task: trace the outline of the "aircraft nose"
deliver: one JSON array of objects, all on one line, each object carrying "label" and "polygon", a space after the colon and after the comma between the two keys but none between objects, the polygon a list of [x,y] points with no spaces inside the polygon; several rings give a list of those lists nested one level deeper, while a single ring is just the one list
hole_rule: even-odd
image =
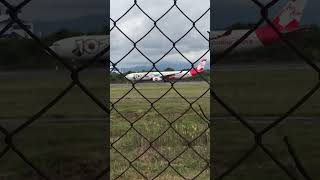
[{"label": "aircraft nose", "polygon": [[126,79],[133,80],[133,74],[129,74],[124,77],[128,78]]},{"label": "aircraft nose", "polygon": [[57,53],[58,53],[60,45],[56,43],[55,43],[49,47],[51,50]]}]

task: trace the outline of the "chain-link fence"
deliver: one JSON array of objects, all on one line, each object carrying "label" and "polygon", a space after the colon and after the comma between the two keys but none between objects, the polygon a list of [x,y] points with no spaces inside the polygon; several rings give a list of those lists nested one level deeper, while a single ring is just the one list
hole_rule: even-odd
[{"label": "chain-link fence", "polygon": [[[204,92],[190,100],[177,86],[182,77],[174,81],[168,81],[169,87],[160,97],[151,99],[147,96],[139,85],[141,81],[133,82],[127,79],[129,90],[111,103],[110,111],[106,104],[97,98],[79,79],[79,74],[97,61],[97,59],[108,51],[109,47],[100,53],[94,58],[79,67],[73,67],[65,60],[61,58],[28,29],[17,16],[18,11],[25,7],[32,0],[26,0],[15,6],[4,0],[0,0],[1,4],[6,7],[11,18],[10,22],[0,31],[0,35],[5,33],[13,24],[17,24],[37,42],[39,46],[55,58],[69,70],[72,82],[48,104],[11,132],[0,125],[0,131],[5,137],[5,146],[0,154],[0,158],[4,157],[10,149],[43,179],[52,179],[25,156],[23,152],[17,147],[13,139],[18,134],[36,121],[51,108],[57,104],[73,87],[77,86],[86,94],[108,115],[114,113],[113,117],[117,117],[126,124],[116,137],[111,137],[111,148],[112,154],[120,159],[113,159],[112,163],[123,161],[123,168],[111,178],[118,179],[133,171],[133,177],[148,179],[154,179],[167,174],[164,178],[175,176],[185,179],[195,179],[208,173],[209,166],[211,170],[211,178],[222,179],[228,176],[259,148],[282,170],[286,173],[290,179],[298,179],[272,152],[269,148],[264,145],[263,137],[276,127],[308,100],[320,88],[320,81],[285,113],[259,132],[251,124],[228,105],[215,91],[212,83],[200,74],[201,79],[211,88],[205,88]],[[175,50],[191,65],[189,71],[195,68],[196,64],[210,51],[208,50],[197,59],[189,59],[178,49],[177,44],[188,35],[191,30],[195,30],[202,36],[204,41],[209,42],[209,38],[197,28],[197,23],[210,12],[209,8],[196,19],[191,19],[180,7],[178,1],[174,0],[166,12],[156,19],[152,18],[143,9],[139,3],[135,0],[130,8],[119,19],[111,19],[111,33],[117,30],[132,43],[132,48],[120,59],[110,61],[112,67],[126,79],[125,75],[117,67],[132,51],[136,51],[153,66],[148,72],[156,71],[162,74],[157,65],[170,51]],[[213,125],[214,117],[208,118],[202,107],[197,104],[200,99],[206,96],[209,91],[212,98],[222,106],[245,127],[254,135],[255,139],[253,146],[229,168],[221,174],[215,174],[214,157],[211,150],[209,161],[209,145],[213,149],[214,139]],[[320,69],[314,62],[305,55],[276,28],[269,19],[268,10],[281,0],[273,0],[265,5],[257,0],[252,0],[261,10],[261,18],[252,29],[219,56],[215,56],[214,49],[211,55],[211,76],[214,76],[213,65],[221,60],[258,28],[263,22],[267,22],[289,48],[318,73]],[[153,24],[152,28],[143,36],[139,40],[135,41],[125,34],[116,24],[134,8],[139,9]],[[189,21],[190,29],[177,40],[171,39],[157,24],[173,9],[177,10]],[[139,42],[154,30],[158,30],[172,45],[169,51],[158,59],[150,59],[139,46]],[[179,113],[177,117],[171,118],[159,108],[157,103],[166,97],[168,93],[173,91],[177,94],[176,98],[169,97],[168,99],[180,99],[188,106]],[[116,106],[124,100],[127,104],[129,94],[134,91],[144,100],[148,107],[144,112],[129,116]],[[161,121],[160,131],[151,133],[151,138],[144,133],[139,122],[145,118],[155,121],[147,115],[151,112],[158,115],[156,121]],[[294,161],[296,168],[305,179],[311,179],[286,136],[283,138]],[[183,134],[190,129],[179,129],[179,123],[186,119],[186,114],[195,119],[195,124],[201,124],[202,128],[198,128],[193,135]],[[140,140],[132,143],[140,143],[140,149],[133,154],[126,153],[126,148],[130,148],[131,142],[124,138],[130,134]],[[166,144],[168,140],[180,144],[180,151],[174,151],[175,146],[164,147],[158,144],[160,140]],[[183,171],[183,165],[187,160],[180,160],[185,154],[196,163]],[[138,163],[140,160],[158,163],[162,166],[149,168],[146,164]],[[108,167],[92,179],[100,179],[110,172]],[[118,145],[122,140],[126,140],[119,149]],[[174,141],[170,136],[175,137],[179,141]],[[151,150],[153,154],[145,157]],[[207,138],[210,129],[211,138]],[[167,135],[166,140],[160,139]],[[117,166],[110,166],[116,169]],[[193,169],[198,169],[189,173]]]},{"label": "chain-link fence", "polygon": [[[209,121],[208,117],[210,81],[203,74],[199,74],[202,83],[196,82],[182,82],[184,77],[192,70],[196,70],[196,66],[209,52],[207,31],[198,27],[199,22],[203,20],[205,16],[209,16],[210,8],[208,7],[195,19],[188,16],[189,10],[181,7],[185,2],[176,0],[161,2],[168,5],[158,17],[150,16],[150,9],[143,6],[144,1],[127,1],[128,9],[117,18],[110,17],[111,27],[110,31],[111,37],[118,33],[131,44],[127,51],[118,59],[114,59],[111,52],[111,63],[112,69],[126,79],[126,85],[111,84],[111,179],[127,178],[132,179],[174,179],[179,178],[186,179],[209,178]],[[158,65],[174,52],[183,59],[180,63],[188,62],[189,66],[183,75],[173,80],[166,80],[162,70]],[[128,57],[135,52],[139,55],[135,57],[141,57],[146,61],[140,60],[151,67],[135,81],[128,79],[120,67],[121,63],[133,61],[135,56]],[[123,29],[130,29],[123,19],[137,14],[130,14],[134,10],[148,19],[147,24],[141,24],[140,28],[147,27],[147,31],[135,40]],[[198,58],[188,58],[185,52],[180,49],[182,41],[189,38],[191,30],[199,36],[198,41],[202,41],[205,45],[204,51]],[[147,47],[141,45],[148,36],[154,36],[153,32],[156,32],[168,42],[167,50],[158,58],[150,57]],[[172,34],[179,34],[184,28],[175,27],[171,34],[161,25],[172,20],[172,15],[176,18],[181,15],[186,21],[187,31],[177,38],[173,38]],[[142,79],[154,72],[159,73],[162,78],[163,82],[143,83]],[[119,39],[113,39],[110,44],[112,48],[113,41],[116,45]],[[164,43],[160,40],[152,43]],[[207,17],[207,23],[209,29],[209,22]],[[157,51],[161,52],[160,47]]]},{"label": "chain-link fence", "polygon": [[[277,154],[274,149],[267,145],[266,139],[269,134],[287,120],[292,114],[296,112],[298,108],[305,104],[318,90],[320,86],[319,80],[311,89],[285,112],[277,118],[276,118],[261,130],[262,129],[257,128],[255,122],[264,121],[261,119],[255,117],[253,122],[251,118],[245,118],[231,106],[234,105],[226,103],[226,99],[222,98],[211,83],[211,103],[216,102],[223,107],[232,118],[235,118],[245,130],[252,134],[254,140],[251,147],[245,147],[246,151],[240,157],[233,159],[231,165],[222,170],[217,167],[215,157],[212,161],[214,166],[211,166],[211,179],[228,179],[236,171],[245,165],[254,154],[256,152],[261,150],[274,164],[275,166],[279,168],[279,172],[284,172],[288,179],[312,179],[304,165],[303,161],[296,152],[295,146],[291,144],[289,138],[282,132],[278,138],[286,145],[292,164],[288,165],[281,160],[282,157]],[[218,55],[216,54],[214,49],[212,49],[211,72],[211,76],[215,76],[216,72],[212,69],[218,62],[222,61],[231,53],[247,38],[266,22],[287,47],[302,60],[306,63],[319,75],[319,67],[292,42],[286,37],[282,33],[270,19],[269,12],[274,6],[280,3],[280,0],[272,0],[265,4],[262,2],[255,0],[250,1],[255,4],[260,10],[261,17],[257,22],[254,27],[249,30],[222,53]],[[211,148],[221,148],[214,146],[215,140],[221,138],[213,133],[211,137],[216,137],[211,139]],[[219,123],[212,123],[210,127],[216,130],[219,129]],[[245,174],[249,175],[255,172],[251,169]],[[211,116],[211,122],[215,122],[215,117]],[[211,158],[217,156],[211,151]],[[289,167],[293,164],[294,170]],[[240,137],[228,137],[236,139]],[[241,146],[241,144],[237,144],[237,146]],[[252,138],[245,136],[249,139]],[[272,92],[275,94],[278,92]]]},{"label": "chain-link fence", "polygon": [[[80,66],[76,67],[70,64],[70,62],[60,57],[51,49],[38,37],[28,28],[18,16],[19,11],[20,11],[32,1],[30,0],[26,0],[18,4],[13,5],[10,1],[1,0],[0,4],[4,5],[7,9],[6,13],[7,12],[10,17],[10,20],[4,28],[0,30],[0,35],[2,35],[7,31],[14,25],[19,25],[37,44],[42,50],[48,53],[64,66],[70,73],[71,83],[64,88],[60,93],[53,97],[51,101],[39,111],[34,114],[26,120],[16,128],[11,131],[7,129],[1,125],[0,128],[1,133],[5,136],[4,140],[5,146],[0,153],[0,158],[3,159],[7,155],[9,151],[13,151],[19,158],[25,162],[26,168],[30,167],[38,174],[41,179],[53,179],[46,172],[42,170],[43,167],[38,166],[27,157],[23,151],[19,148],[15,142],[14,138],[20,134],[23,130],[27,129],[44,115],[66,96],[73,89],[77,86],[96,104],[98,108],[102,109],[105,113],[105,117],[107,118],[109,114],[109,109],[104,101],[99,99],[90,91],[88,87],[81,82],[79,78],[79,74],[83,71],[88,68],[96,62],[98,58],[102,56],[109,51],[109,46],[93,58]],[[109,172],[109,167],[105,167],[105,170],[102,171],[94,177],[90,177],[93,179],[101,179],[106,176]],[[107,150],[105,148],[106,156],[108,155]],[[108,122],[106,118],[106,124]],[[98,167],[102,169],[104,167]]]}]

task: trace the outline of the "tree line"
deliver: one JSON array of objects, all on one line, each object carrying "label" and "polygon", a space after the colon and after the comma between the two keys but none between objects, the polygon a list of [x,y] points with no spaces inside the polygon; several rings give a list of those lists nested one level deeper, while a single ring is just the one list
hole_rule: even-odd
[{"label": "tree line", "polygon": [[[0,38],[0,49],[1,47],[0,55],[1,59],[0,64],[0,69],[23,69],[30,68],[34,69],[53,68],[59,63],[58,61],[49,55],[47,53],[39,44],[32,39],[16,38]],[[40,38],[45,45],[50,46],[56,41],[66,38],[76,36],[84,35],[83,33],[79,32],[70,31],[65,29],[59,31]],[[95,34],[94,32],[90,34]]]}]

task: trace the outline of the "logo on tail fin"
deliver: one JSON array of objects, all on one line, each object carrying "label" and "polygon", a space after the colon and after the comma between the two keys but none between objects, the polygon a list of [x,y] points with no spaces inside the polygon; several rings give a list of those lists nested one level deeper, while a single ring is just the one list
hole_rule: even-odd
[{"label": "logo on tail fin", "polygon": [[204,68],[206,63],[206,59],[203,59],[196,68],[192,68],[190,71],[191,76],[195,76],[200,73],[204,72]]},{"label": "logo on tail fin", "polygon": [[273,22],[277,27],[280,31],[289,31],[296,30],[300,25],[300,21],[302,17],[304,8],[306,3],[306,0],[289,0],[289,1],[286,5],[282,10],[278,16],[273,20]]},{"label": "logo on tail fin", "polygon": [[[288,0],[288,2],[276,18],[272,22],[276,29],[282,33],[287,33],[299,30],[300,26],[300,23],[305,5],[307,0]],[[274,43],[280,41],[280,39],[278,35],[268,23],[266,26],[261,27],[256,30],[256,34],[257,36],[264,45],[266,45]]]},{"label": "logo on tail fin", "polygon": [[206,59],[202,59],[204,60],[201,60],[200,64],[197,66],[197,70],[199,73],[204,71],[204,68],[206,63]]}]

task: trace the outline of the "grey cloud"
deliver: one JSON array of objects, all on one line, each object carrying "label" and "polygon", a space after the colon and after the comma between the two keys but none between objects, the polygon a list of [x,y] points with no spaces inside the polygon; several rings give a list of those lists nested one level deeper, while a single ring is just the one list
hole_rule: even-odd
[{"label": "grey cloud", "polygon": [[[260,10],[255,4],[250,1],[228,0],[223,1],[215,1],[211,3],[211,14],[204,18],[199,23],[199,28],[203,34],[207,35],[206,32],[209,28],[209,21],[211,21],[212,29],[220,29],[231,25],[237,22],[250,23],[258,21],[260,16]],[[167,35],[175,40],[188,30],[190,26],[188,20],[175,10],[176,13],[171,12],[167,16],[160,20],[158,25]],[[137,39],[147,31],[139,28],[152,27],[152,24],[147,18],[136,9],[134,13],[130,14],[130,17],[126,17],[117,24],[128,34]],[[155,58],[160,56],[171,44],[158,33],[154,33],[151,38],[146,37],[146,40],[139,44],[150,56]],[[179,45],[183,52],[190,55],[198,55],[205,49],[207,49],[207,44],[201,42],[202,38],[195,33],[186,37]],[[172,1],[146,0],[138,0],[138,2],[145,11],[154,19],[156,19],[172,5]],[[200,1],[194,1],[189,0],[185,1],[177,1],[182,10],[186,11],[187,15],[194,19],[200,16],[201,12],[205,11],[209,6],[209,2],[204,0]],[[306,24],[311,23],[320,23],[318,16],[318,9],[320,2],[315,0],[309,0],[305,12],[302,23]],[[114,6],[111,6],[111,17],[116,19],[118,17],[133,4],[127,4],[124,0],[120,2],[114,0]],[[120,49],[128,46],[120,40],[114,43],[114,47],[111,52],[120,57],[122,52]],[[130,56],[128,64],[141,63],[146,62],[138,56],[140,54],[135,54]],[[274,6],[270,11],[270,17],[274,16],[287,1],[280,1],[280,3]],[[179,55],[177,53],[173,53],[167,58],[172,60],[179,59]],[[270,0],[261,0],[261,2],[266,3],[270,2]],[[111,34],[111,36],[118,36],[115,34]]]},{"label": "grey cloud", "polygon": [[27,19],[35,21],[51,21],[63,19],[71,19],[83,16],[95,15],[99,15],[103,14],[107,15],[109,11],[109,7],[106,0],[79,0],[75,1],[55,0],[31,0],[29,4],[22,9],[22,16]]},{"label": "grey cloud", "polygon": [[[136,42],[139,39],[153,27],[153,22],[149,20],[147,16],[142,13],[136,7],[118,22],[118,27]],[[157,23],[158,27],[171,39],[175,41],[185,34],[192,26],[192,23],[175,8],[171,11]],[[140,42],[137,45],[151,60],[157,60],[165,54],[171,47],[172,43],[167,39],[156,29],[155,29]],[[178,49],[186,55],[192,61],[194,61],[201,56],[208,47],[206,40],[193,30],[177,44]],[[115,61],[120,59],[132,46],[132,44],[116,30],[111,33],[111,58]],[[157,19],[172,6],[173,2],[169,1],[144,1],[141,0],[137,3],[146,2],[140,6],[149,14],[152,19]],[[196,4],[192,1],[185,1],[187,2],[180,1],[179,7],[194,20],[200,17],[209,7],[209,1],[202,4]],[[145,58],[141,57],[141,54],[134,52],[125,59],[126,63],[121,63],[122,66],[127,65],[142,65],[146,63]],[[111,1],[111,18],[117,19],[124,11],[123,11],[117,9],[128,9],[129,5],[123,4],[123,8],[121,8],[121,1],[119,4],[114,1],[115,5],[113,6]],[[204,35],[208,35],[207,32],[209,29],[209,13],[196,25]],[[172,51],[165,59],[168,61],[180,61],[184,60],[178,52]]]}]

